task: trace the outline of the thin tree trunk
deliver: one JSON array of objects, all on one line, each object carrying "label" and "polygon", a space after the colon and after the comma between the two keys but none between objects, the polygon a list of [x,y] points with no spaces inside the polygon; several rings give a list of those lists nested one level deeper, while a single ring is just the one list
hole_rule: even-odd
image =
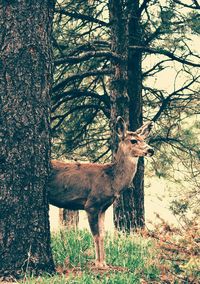
[{"label": "thin tree trunk", "polygon": [[109,0],[109,15],[111,27],[111,51],[117,54],[121,60],[114,60],[112,63],[114,70],[114,74],[111,78],[110,85],[110,93],[111,115],[110,124],[112,131],[112,140],[111,144],[112,148],[113,156],[117,150],[118,143],[115,128],[116,130],[116,119],[118,115],[123,116],[123,117],[127,123],[129,119],[129,99],[127,93],[127,29],[126,20],[124,17],[123,4],[123,0]]},{"label": "thin tree trunk", "polygon": [[0,64],[0,275],[5,277],[10,276],[17,277],[29,272],[39,273],[45,271],[50,273],[54,271],[54,267],[50,245],[50,235],[48,215],[48,206],[46,190],[46,184],[49,172],[50,147],[49,126],[49,110],[50,102],[49,93],[52,76],[52,56],[50,38],[53,13],[53,1],[44,0],[32,1],[1,1],[0,8],[0,51],[1,55]]},{"label": "thin tree trunk", "polygon": [[[126,1],[128,2],[114,0],[110,2],[109,10],[110,9],[111,36],[112,46],[112,50],[120,55],[124,62],[118,63],[114,62],[115,74],[111,81],[111,128],[113,131],[113,137],[112,141],[113,149],[113,154],[117,148],[117,140],[115,132],[115,120],[118,115],[123,116],[129,126],[129,129],[134,131],[142,125],[142,82],[141,59],[141,53],[128,49],[128,45],[137,45],[141,42],[140,25],[138,15],[139,1]],[[139,158],[138,169],[132,185],[126,190],[114,204],[114,222],[117,229],[129,232],[137,227],[142,227],[144,224],[144,162],[142,158]]]},{"label": "thin tree trunk", "polygon": [[59,211],[59,218],[61,226],[68,227],[66,228],[73,229],[77,229],[79,220],[79,211],[69,210],[60,208]]},{"label": "thin tree trunk", "polygon": [[[125,18],[123,1],[119,0],[109,0],[109,6],[111,29],[111,50],[117,54],[121,59],[121,61],[113,61],[113,65],[115,72],[111,79],[110,88],[111,119],[112,140],[111,145],[112,145],[113,161],[118,147],[118,138],[116,134],[116,120],[117,116],[122,116],[128,125],[129,119],[129,99],[127,93],[127,58],[128,54],[127,43],[127,19]],[[117,199],[114,205],[114,223],[118,230],[122,230],[122,229],[126,230],[128,226],[127,221],[126,210],[124,201],[125,201],[123,194],[121,197]]]},{"label": "thin tree trunk", "polygon": [[[128,51],[128,93],[130,100],[129,108],[130,130],[134,131],[140,127],[143,123],[143,113],[142,106],[143,108],[142,93],[142,66],[141,68],[142,60],[142,52],[130,49]],[[138,164],[138,169],[133,181],[133,187],[131,191],[132,198],[133,202],[134,214],[134,221],[130,228],[139,227],[143,227],[145,222],[144,215],[144,159],[140,157]],[[140,28],[140,18],[138,10],[139,8],[139,0],[135,1],[130,1],[129,9],[130,13],[128,26],[128,30],[129,46],[140,46],[142,41],[142,34]]]}]

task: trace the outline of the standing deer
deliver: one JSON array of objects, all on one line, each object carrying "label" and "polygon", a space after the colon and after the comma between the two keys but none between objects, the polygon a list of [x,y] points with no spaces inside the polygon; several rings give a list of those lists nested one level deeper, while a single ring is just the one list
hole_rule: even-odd
[{"label": "standing deer", "polygon": [[136,131],[135,132],[127,131],[125,121],[120,117],[118,117],[116,125],[117,133],[119,137],[119,144],[114,163],[101,164],[93,163],[67,163],[56,160],[52,161],[52,175],[51,175],[48,188],[49,200],[51,204],[62,208],[74,210],[85,210],[87,213],[89,223],[94,240],[96,257],[95,265],[99,268],[106,268],[104,245],[104,219],[106,210],[114,201],[131,183],[136,172],[137,168],[138,157],[147,156],[147,155],[152,156],[155,151],[143,140],[148,136],[153,124],[152,122],[148,122]]}]

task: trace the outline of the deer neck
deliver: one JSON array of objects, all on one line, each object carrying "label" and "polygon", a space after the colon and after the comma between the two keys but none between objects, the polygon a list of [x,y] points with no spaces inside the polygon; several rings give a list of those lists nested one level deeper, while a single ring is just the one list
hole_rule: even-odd
[{"label": "deer neck", "polygon": [[135,175],[137,169],[138,157],[131,157],[127,155],[126,155],[121,151],[119,150],[116,155],[116,160],[114,164],[114,177],[115,175],[114,184],[114,188],[116,192],[116,195],[118,195],[125,189],[129,187]]}]

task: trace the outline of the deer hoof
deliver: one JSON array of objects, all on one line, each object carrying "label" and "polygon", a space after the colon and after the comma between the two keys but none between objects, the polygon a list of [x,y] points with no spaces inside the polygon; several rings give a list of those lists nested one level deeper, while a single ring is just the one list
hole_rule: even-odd
[{"label": "deer hoof", "polygon": [[107,269],[108,269],[108,267],[105,261],[101,262],[99,261],[95,261],[95,267],[98,269],[102,269],[100,270]]}]

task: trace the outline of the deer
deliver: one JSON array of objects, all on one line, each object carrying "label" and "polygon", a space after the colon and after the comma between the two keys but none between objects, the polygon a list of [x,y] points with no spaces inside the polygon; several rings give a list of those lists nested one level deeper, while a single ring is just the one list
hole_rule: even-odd
[{"label": "deer", "polygon": [[107,266],[104,248],[104,225],[105,213],[106,211],[120,195],[131,183],[135,175],[137,168],[138,158],[145,156],[152,156],[154,152],[153,148],[146,143],[145,140],[151,131],[153,124],[152,120],[147,122],[135,132],[127,130],[127,125],[122,117],[118,117],[116,121],[116,131],[119,138],[118,149],[115,156],[114,162],[102,164],[97,163],[64,162],[56,160],[51,160],[52,170],[48,186],[48,195],[50,204],[62,208],[73,210],[85,210],[87,214],[88,220],[95,246],[95,267],[99,269],[106,269]]}]

